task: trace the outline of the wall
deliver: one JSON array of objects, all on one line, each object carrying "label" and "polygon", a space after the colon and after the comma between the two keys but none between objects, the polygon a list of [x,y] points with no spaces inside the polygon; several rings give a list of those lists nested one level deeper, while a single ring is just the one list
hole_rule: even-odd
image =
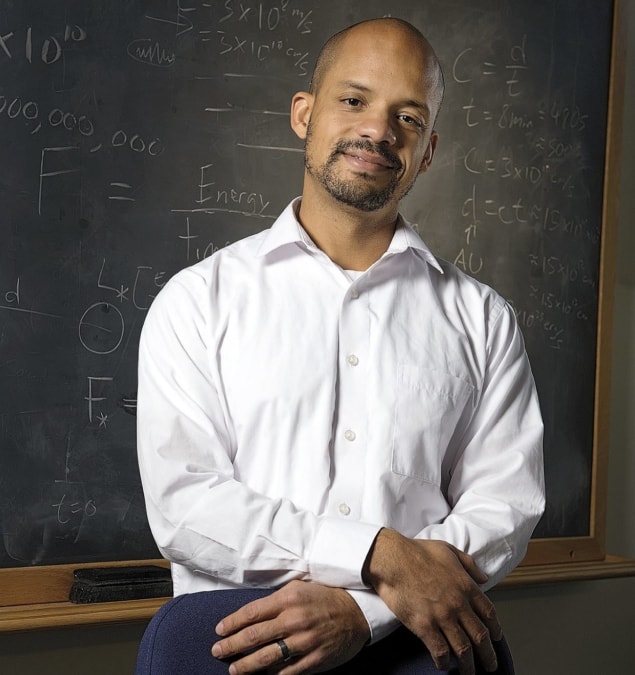
[{"label": "wall", "polygon": [[[569,582],[522,589],[497,590],[491,594],[496,603],[514,653],[518,675],[591,675],[632,672],[635,655],[633,628],[635,624],[635,581],[635,577],[587,582]],[[635,154],[635,131],[631,122],[635,117],[635,0],[623,0],[628,12],[628,46],[618,243],[617,279],[615,308],[608,513],[607,549],[611,554],[635,557],[635,372],[635,267],[631,259],[635,251],[635,169],[631,161]],[[7,675],[124,675],[132,672],[137,647],[144,625],[130,624],[0,635],[0,672]]]}]

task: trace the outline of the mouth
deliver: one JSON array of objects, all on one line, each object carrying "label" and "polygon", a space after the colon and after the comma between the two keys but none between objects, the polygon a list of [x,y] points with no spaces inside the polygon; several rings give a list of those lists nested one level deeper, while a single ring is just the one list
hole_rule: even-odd
[{"label": "mouth", "polygon": [[373,153],[363,152],[356,150],[349,150],[342,153],[356,164],[360,166],[366,167],[372,170],[380,170],[387,169],[392,170],[396,168],[395,163],[386,159],[380,155]]},{"label": "mouth", "polygon": [[387,149],[380,146],[375,146],[371,143],[341,142],[336,148],[336,152],[343,155],[349,165],[363,172],[374,173],[399,170],[402,165],[400,160]]}]

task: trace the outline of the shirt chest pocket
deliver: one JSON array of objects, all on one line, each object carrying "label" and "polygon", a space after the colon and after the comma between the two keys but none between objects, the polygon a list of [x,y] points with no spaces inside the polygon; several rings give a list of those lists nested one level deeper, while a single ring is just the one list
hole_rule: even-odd
[{"label": "shirt chest pocket", "polygon": [[395,404],[392,455],[392,471],[397,474],[437,485],[441,485],[441,470],[442,462],[450,441],[467,404],[474,392],[474,388],[469,382],[445,372],[432,370],[407,364],[399,364]]}]

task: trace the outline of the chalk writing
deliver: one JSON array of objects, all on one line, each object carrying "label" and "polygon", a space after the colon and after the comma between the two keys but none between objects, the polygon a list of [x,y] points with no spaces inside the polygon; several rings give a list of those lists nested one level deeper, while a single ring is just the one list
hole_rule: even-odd
[{"label": "chalk writing", "polygon": [[190,209],[171,209],[175,212],[187,212],[191,213],[200,212],[210,213],[223,212],[262,218],[273,218],[277,216],[269,216],[265,212],[271,202],[265,200],[264,196],[260,193],[237,189],[233,187],[217,186],[216,181],[212,180],[213,174],[213,164],[206,164],[199,168],[200,179],[197,185],[197,198],[193,201],[200,206]]},{"label": "chalk writing", "polygon": [[87,378],[88,382],[88,395],[84,398],[88,403],[88,418],[91,423],[94,417],[94,413],[93,404],[96,402],[101,402],[107,399],[105,396],[97,396],[93,389],[95,383],[102,382],[112,382],[113,378],[111,377],[91,377],[93,376]]},{"label": "chalk writing", "polygon": [[149,38],[145,38],[136,40],[129,44],[127,49],[128,55],[137,61],[148,65],[165,68],[171,67],[176,62],[176,56],[173,50],[168,50],[160,45],[158,41],[154,41]]},{"label": "chalk writing", "polygon": [[111,182],[109,187],[119,189],[122,191],[122,194],[117,194],[109,195],[107,199],[118,201],[135,201],[135,198],[130,195],[127,191],[132,189],[132,186],[130,184],[121,182]]},{"label": "chalk writing", "polygon": [[553,255],[543,255],[529,254],[529,261],[534,274],[543,275],[550,277],[556,277],[563,282],[579,282],[585,285],[595,287],[597,283],[594,275],[587,271],[585,263],[581,260],[574,263],[563,260],[561,257]]},{"label": "chalk writing", "polygon": [[74,114],[70,112],[65,112],[58,108],[53,108],[47,116],[48,122],[51,127],[63,126],[66,131],[73,131],[76,129],[84,136],[92,136],[94,133],[94,126],[91,120],[85,114],[78,117]]},{"label": "chalk writing", "polygon": [[129,136],[127,132],[119,128],[111,137],[111,143],[112,147],[127,147],[134,152],[141,153],[147,151],[150,156],[158,156],[162,154],[164,150],[161,140],[156,137],[147,143],[138,133]]},{"label": "chalk writing", "polygon": [[216,252],[221,248],[228,245],[231,241],[226,241],[222,246],[210,241],[201,245],[195,245],[195,240],[200,239],[200,234],[191,234],[190,221],[189,215],[185,220],[186,224],[186,231],[184,235],[178,235],[179,239],[184,241],[186,246],[185,261],[188,263],[199,261],[211,255]]},{"label": "chalk writing", "polygon": [[[302,77],[308,75],[308,69],[310,52],[303,48],[297,37],[312,34],[312,10],[290,9],[288,0],[283,0],[268,7],[262,2],[253,3],[225,0],[225,12],[218,21],[216,33],[219,56],[229,55],[249,57],[256,62],[263,62],[276,55],[281,55],[288,60],[298,75]],[[282,29],[288,23],[293,26],[297,35],[295,39],[284,35],[271,39],[269,35]],[[251,25],[255,26],[263,39],[249,37],[249,33],[243,32]],[[205,40],[210,40],[211,29],[204,31]],[[230,31],[225,27],[231,24],[235,26],[234,31]]]},{"label": "chalk writing", "polygon": [[[287,11],[289,4],[289,0],[283,0],[271,7],[265,8],[263,2],[251,3],[235,0],[224,0],[225,13],[219,20],[219,24],[232,20],[246,23],[255,22],[260,30],[274,31],[279,27],[283,16]],[[297,28],[304,28],[305,32],[310,32],[311,23],[309,19],[313,11],[305,12],[294,10],[292,16],[300,19]]]},{"label": "chalk writing", "polygon": [[104,268],[106,263],[106,259],[104,258],[101,266],[97,281],[97,287],[103,289],[113,291],[121,302],[128,299],[126,296],[129,290],[130,289],[122,284],[118,289],[110,286],[104,283],[103,278]]},{"label": "chalk writing", "polygon": [[137,400],[136,396],[122,396],[118,401],[118,405],[128,414],[135,416],[137,408]]},{"label": "chalk writing", "polygon": [[[81,172],[81,159],[76,155],[71,157],[72,153],[81,152],[90,138],[91,146],[88,151],[92,156],[104,147],[104,143],[94,138],[96,133],[95,124],[87,114],[76,114],[57,107],[53,108],[42,118],[40,104],[34,100],[24,100],[19,96],[7,96],[0,94],[0,116],[5,115],[10,120],[23,119],[31,125],[30,135],[38,134],[44,127],[58,129],[76,138],[79,133],[79,145],[61,145],[42,148],[41,153],[38,202],[38,213],[42,216],[43,191],[46,179]],[[111,135],[106,147],[127,149],[138,154],[146,153],[153,158],[164,154],[165,146],[159,137],[145,138],[140,133],[131,133],[123,129],[117,129]],[[135,198],[129,194],[109,194],[106,198],[116,201],[133,201]],[[78,179],[68,183],[67,193],[75,194],[78,190]],[[59,163],[65,164],[63,168],[52,168],[48,165]],[[111,183],[111,187],[125,187],[124,183]],[[61,192],[59,184],[54,185],[55,192]],[[60,153],[55,157],[51,153]]]},{"label": "chalk writing", "polygon": [[4,297],[6,302],[12,304],[10,303],[20,304],[20,279],[18,276],[16,284],[15,290],[10,290],[5,293]]},{"label": "chalk writing", "polygon": [[[142,310],[148,309],[158,290],[166,283],[165,272],[161,271],[155,272],[151,266],[138,266],[135,275],[133,287],[133,303],[136,308]],[[145,284],[146,286],[150,284],[149,289],[144,292],[141,287]]]},{"label": "chalk writing", "polygon": [[477,224],[480,223],[479,215],[483,215],[495,218],[499,222],[505,225],[520,224],[525,224],[529,222],[528,213],[528,207],[523,196],[519,197],[512,203],[502,203],[501,200],[490,198],[482,198],[478,193],[477,187],[474,183],[470,196],[463,203],[461,214],[465,217],[471,218],[472,222]]},{"label": "chalk writing", "polygon": [[462,248],[454,260],[454,264],[466,272],[472,275],[478,275],[483,270],[484,262],[482,256],[477,255],[473,252],[468,251],[464,248]]},{"label": "chalk writing", "polygon": [[[79,166],[74,166],[62,168],[48,169],[49,156],[52,152],[54,160],[61,158],[72,161],[75,160],[74,152],[80,149],[75,146],[60,146],[58,147],[47,147],[42,149],[41,154],[41,158],[39,180],[38,205],[38,214],[42,214],[42,204],[44,181],[45,178],[49,179],[55,177],[80,172]],[[74,183],[74,187],[77,188],[77,183]],[[48,165],[45,171],[45,163]]]},{"label": "chalk writing", "polygon": [[560,350],[565,342],[566,333],[563,327],[547,317],[543,311],[539,310],[528,311],[519,309],[511,303],[517,320],[522,329],[538,330],[543,333],[546,340],[546,345],[551,349]]},{"label": "chalk writing", "polygon": [[[549,108],[548,114],[558,128],[565,130],[583,131],[587,127],[588,114],[583,114],[577,105],[570,107],[562,104],[558,101],[554,101]],[[539,114],[543,119],[547,111],[541,108]]]},{"label": "chalk writing", "polygon": [[538,301],[538,304],[545,309],[552,309],[567,316],[570,315],[582,321],[588,321],[589,319],[585,309],[580,308],[580,304],[578,299],[574,298],[570,300],[561,296],[556,293],[542,290],[538,286],[530,285],[529,297]]},{"label": "chalk writing", "polygon": [[276,53],[285,55],[291,59],[300,76],[306,76],[308,73],[308,62],[309,52],[303,52],[287,45],[284,40],[272,40],[268,42],[258,42],[253,40],[241,39],[236,35],[228,36],[222,31],[218,31],[218,38],[220,46],[219,54],[224,55],[234,52],[253,56],[256,60],[261,62],[266,60]]},{"label": "chalk writing", "polygon": [[506,103],[502,105],[502,109],[497,124],[500,129],[532,129],[534,126],[534,121],[529,115],[516,113],[512,105]]},{"label": "chalk writing", "polygon": [[106,428],[108,422],[109,416],[100,411],[101,412],[97,415],[97,419],[99,423],[99,428]]},{"label": "chalk writing", "polygon": [[304,153],[304,149],[300,148],[281,146],[265,145],[253,144],[237,143],[237,147],[240,147],[248,149],[252,149],[272,151],[279,151],[297,153]]},{"label": "chalk writing", "polygon": [[8,289],[4,294],[4,301],[8,304],[0,304],[0,310],[6,310],[23,313],[36,316],[52,318],[53,319],[59,319],[63,318],[61,315],[48,312],[40,311],[36,310],[31,307],[21,307],[21,298],[20,277],[18,277],[16,281],[15,288]]},{"label": "chalk writing", "polygon": [[62,525],[70,523],[73,516],[78,514],[90,518],[96,515],[97,509],[95,502],[91,499],[84,501],[72,498],[68,499],[68,494],[64,493],[59,501],[51,505],[56,511],[57,522]]},{"label": "chalk writing", "polygon": [[487,157],[474,145],[465,153],[457,152],[457,160],[462,160],[463,166],[468,173],[477,174],[493,174],[499,178],[526,181],[534,185],[542,183],[546,173],[550,168],[548,164],[538,166],[534,164],[528,165],[520,165],[516,163],[509,149],[502,148],[498,157]]},{"label": "chalk writing", "polygon": [[[488,57],[480,59],[477,48],[469,46],[458,53],[452,64],[452,77],[457,84],[464,86],[480,79],[498,82],[503,89],[504,97],[502,102],[488,102],[487,109],[482,109],[472,94],[462,107],[466,129],[480,132],[479,127],[484,124],[496,124],[498,128],[510,131],[526,131],[534,128],[534,119],[525,112],[517,112],[512,102],[521,99],[524,91],[523,74],[529,71],[528,58],[527,35],[523,34],[519,41],[511,45],[504,59]],[[460,214],[469,220],[464,230],[465,242],[454,258],[454,263],[468,273],[476,276],[485,270],[485,261],[481,254],[471,249],[483,225],[495,223],[511,226],[523,225],[528,221],[525,217],[526,206],[521,196],[512,203],[502,203],[494,192],[491,197],[487,193],[487,185],[484,181],[478,188],[476,183],[472,184],[471,194],[463,203]],[[484,152],[476,144],[465,150],[458,144],[455,149],[455,162],[460,162],[468,175],[482,176],[484,180],[513,180],[533,186],[543,182],[547,167],[533,162],[521,162],[515,158],[511,148],[501,148],[497,156]]]},{"label": "chalk writing", "polygon": [[523,35],[519,43],[512,46],[509,51],[509,59],[500,66],[497,62],[487,61],[480,62],[474,61],[476,57],[474,47],[467,47],[456,56],[452,65],[452,74],[454,81],[460,84],[466,84],[471,82],[479,76],[487,78],[498,76],[502,78],[506,86],[506,92],[509,97],[517,97],[522,94],[521,79],[521,72],[528,69],[527,58],[527,36]]},{"label": "chalk writing", "polygon": [[121,303],[125,301],[131,300],[133,305],[140,310],[145,310],[149,308],[152,300],[158,291],[167,281],[165,271],[154,271],[151,266],[141,265],[137,266],[132,284],[132,295],[129,299],[130,285],[121,282],[118,287],[112,286],[104,281],[104,271],[106,263],[106,259],[104,257],[97,280],[97,287],[112,292]]},{"label": "chalk writing", "polygon": [[[218,108],[210,107],[203,109],[207,112],[226,113],[233,113],[244,112],[254,114],[271,115],[289,117],[289,111],[283,111],[260,110],[243,108],[232,104],[227,104],[227,106]],[[229,77],[234,76],[231,74],[225,74]]]},{"label": "chalk writing", "polygon": [[86,41],[87,34],[85,29],[78,25],[66,24],[61,32],[54,35],[49,35],[43,38],[35,38],[32,26],[27,26],[23,36],[11,31],[0,35],[0,54],[11,61],[20,53],[30,64],[35,60],[50,65],[62,60],[64,45],[71,43],[76,43]]},{"label": "chalk writing", "polygon": [[[42,128],[43,123],[40,114],[40,104],[34,100],[24,100],[19,96],[10,96],[0,95],[0,115],[5,114],[10,120],[15,120],[21,117],[28,122],[32,122],[31,135],[38,133]],[[83,136],[88,137],[93,135],[95,130],[93,123],[85,114],[79,115],[56,108],[52,108],[45,116],[44,123],[53,128],[59,127],[64,130],[71,132],[77,130]]]},{"label": "chalk writing", "polygon": [[596,245],[599,241],[600,231],[599,227],[592,228],[586,218],[571,217],[559,209],[552,207],[535,204],[530,207],[529,216],[531,222],[540,226],[546,232],[567,234],[575,238],[584,238]]}]

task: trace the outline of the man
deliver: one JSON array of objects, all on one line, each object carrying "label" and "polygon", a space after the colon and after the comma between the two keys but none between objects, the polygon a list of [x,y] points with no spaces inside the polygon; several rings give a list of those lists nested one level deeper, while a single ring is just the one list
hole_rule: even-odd
[{"label": "man", "polygon": [[304,189],[269,230],[234,244],[175,276],[154,301],[144,326],[140,351],[138,408],[140,465],[151,527],[161,551],[171,562],[176,595],[211,589],[277,588],[225,617],[214,627],[220,638],[211,651],[216,658],[231,661],[230,674],[251,673],[267,668],[285,675],[325,671],[350,663],[351,673],[367,644],[388,644],[395,629],[417,636],[439,668],[448,668],[452,657],[463,675],[498,667],[493,643],[502,637],[493,603],[483,593],[517,565],[543,508],[542,424],[529,364],[513,312],[495,292],[434,257],[398,212],[400,201],[431,163],[438,139],[433,127],[443,94],[442,72],[431,46],[413,26],[394,18],[360,23],[331,38],[319,56],[309,92],[296,93],[291,104],[291,128],[306,143]]}]

